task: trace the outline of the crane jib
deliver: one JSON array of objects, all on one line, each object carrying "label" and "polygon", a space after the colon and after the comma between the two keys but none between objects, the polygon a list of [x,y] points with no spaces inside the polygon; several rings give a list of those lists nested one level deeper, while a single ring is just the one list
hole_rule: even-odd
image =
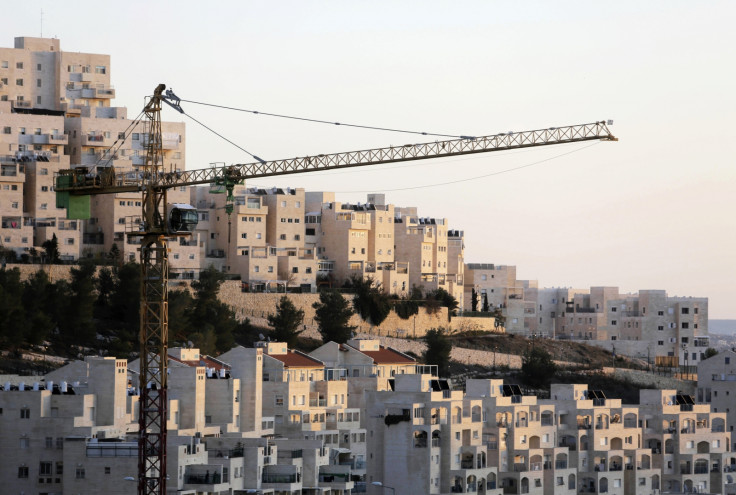
[{"label": "crane jib", "polygon": [[212,183],[224,179],[237,182],[249,179],[281,175],[427,159],[449,157],[523,148],[597,140],[617,141],[603,121],[593,123],[520,132],[511,132],[479,137],[458,139],[380,148],[292,158],[186,171],[160,172],[151,178],[150,172],[131,171],[117,172],[110,168],[104,168],[95,172],[81,168],[61,171],[57,181],[57,192],[75,195],[87,195],[142,191],[147,187],[162,189]]}]

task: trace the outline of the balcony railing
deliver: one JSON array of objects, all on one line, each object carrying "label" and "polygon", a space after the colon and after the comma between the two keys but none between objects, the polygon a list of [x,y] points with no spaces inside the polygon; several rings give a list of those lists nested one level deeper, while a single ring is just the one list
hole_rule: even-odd
[{"label": "balcony railing", "polygon": [[219,484],[222,482],[222,477],[220,473],[216,471],[212,474],[208,473],[202,474],[189,474],[185,475],[184,480],[184,484],[208,485]]},{"label": "balcony railing", "polygon": [[299,480],[299,476],[296,474],[278,474],[264,473],[262,479],[262,483],[273,483],[288,484],[297,483]]}]

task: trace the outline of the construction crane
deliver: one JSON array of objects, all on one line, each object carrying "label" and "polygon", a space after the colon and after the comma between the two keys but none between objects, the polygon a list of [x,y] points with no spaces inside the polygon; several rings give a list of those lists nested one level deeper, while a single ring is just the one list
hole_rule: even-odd
[{"label": "construction crane", "polygon": [[339,153],[314,155],[274,161],[264,161],[188,171],[164,172],[161,127],[161,109],[164,102],[183,114],[177,97],[161,83],[143,108],[149,125],[146,137],[146,157],[142,171],[116,171],[112,166],[95,171],[79,168],[60,171],[56,181],[57,207],[67,207],[68,215],[88,212],[90,195],[130,192],[142,192],[142,230],[127,235],[141,237],[140,260],[142,274],[139,341],[140,347],[140,383],[138,459],[138,495],[166,495],[166,481],[168,318],[168,286],[169,266],[167,238],[191,234],[197,223],[197,210],[188,205],[167,204],[167,189],[204,184],[217,184],[228,192],[227,214],[232,212],[234,186],[254,178],[391,163],[596,140],[617,141],[607,127],[613,122],[597,121],[593,123],[520,132],[511,132],[479,137],[473,137]]}]

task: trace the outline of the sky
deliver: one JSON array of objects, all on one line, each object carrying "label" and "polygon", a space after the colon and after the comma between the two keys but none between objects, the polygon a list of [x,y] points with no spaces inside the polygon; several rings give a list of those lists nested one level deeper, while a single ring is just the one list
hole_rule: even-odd
[{"label": "sky", "polygon": [[[517,278],[538,280],[540,287],[618,286],[623,292],[663,288],[672,296],[709,297],[709,318],[736,318],[736,174],[733,133],[736,110],[736,29],[736,3],[731,1],[522,1],[279,1],[142,1],[112,2],[17,0],[3,4],[8,17],[0,45],[11,47],[15,36],[58,37],[62,50],[111,54],[111,79],[117,93],[113,105],[128,107],[129,116],[136,116],[157,84],[165,83],[183,100],[331,121],[454,135],[485,135],[610,120],[618,142],[583,143],[256,180],[248,185],[302,187],[309,191],[335,191],[339,202],[365,202],[367,192],[385,192],[389,204],[418,207],[420,216],[447,218],[451,228],[465,231],[466,261],[517,266]],[[267,160],[431,141],[425,136],[308,123],[217,109],[184,101],[186,112],[248,151]],[[187,122],[187,169],[205,168],[215,162],[248,163],[251,157],[173,110],[164,110],[163,120]]]}]

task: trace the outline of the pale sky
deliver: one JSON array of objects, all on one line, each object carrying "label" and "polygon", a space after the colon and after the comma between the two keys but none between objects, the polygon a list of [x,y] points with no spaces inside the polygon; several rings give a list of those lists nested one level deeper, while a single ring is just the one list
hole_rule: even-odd
[{"label": "pale sky", "polygon": [[[251,185],[300,187],[338,192],[338,201],[365,202],[367,192],[386,192],[388,203],[418,207],[420,216],[447,217],[452,228],[466,231],[466,261],[516,265],[519,278],[538,280],[541,287],[619,286],[622,291],[665,289],[670,295],[710,297],[710,318],[736,318],[736,173],[733,135],[736,118],[736,29],[736,1],[499,2],[381,1],[132,1],[116,2],[20,0],[3,2],[6,19],[1,46],[11,47],[15,36],[59,37],[62,50],[111,54],[111,79],[117,91],[116,106],[126,106],[134,118],[157,83],[167,83],[182,99],[325,120],[448,134],[483,135],[613,119],[618,143],[578,144],[252,181]],[[427,141],[426,137],[295,122],[183,103],[188,113],[265,160]],[[212,162],[246,163],[250,157],[172,110],[164,110],[163,120],[187,122],[187,169],[204,168]],[[492,173],[542,162],[498,176]],[[454,184],[439,184],[481,176],[488,176]]]}]

